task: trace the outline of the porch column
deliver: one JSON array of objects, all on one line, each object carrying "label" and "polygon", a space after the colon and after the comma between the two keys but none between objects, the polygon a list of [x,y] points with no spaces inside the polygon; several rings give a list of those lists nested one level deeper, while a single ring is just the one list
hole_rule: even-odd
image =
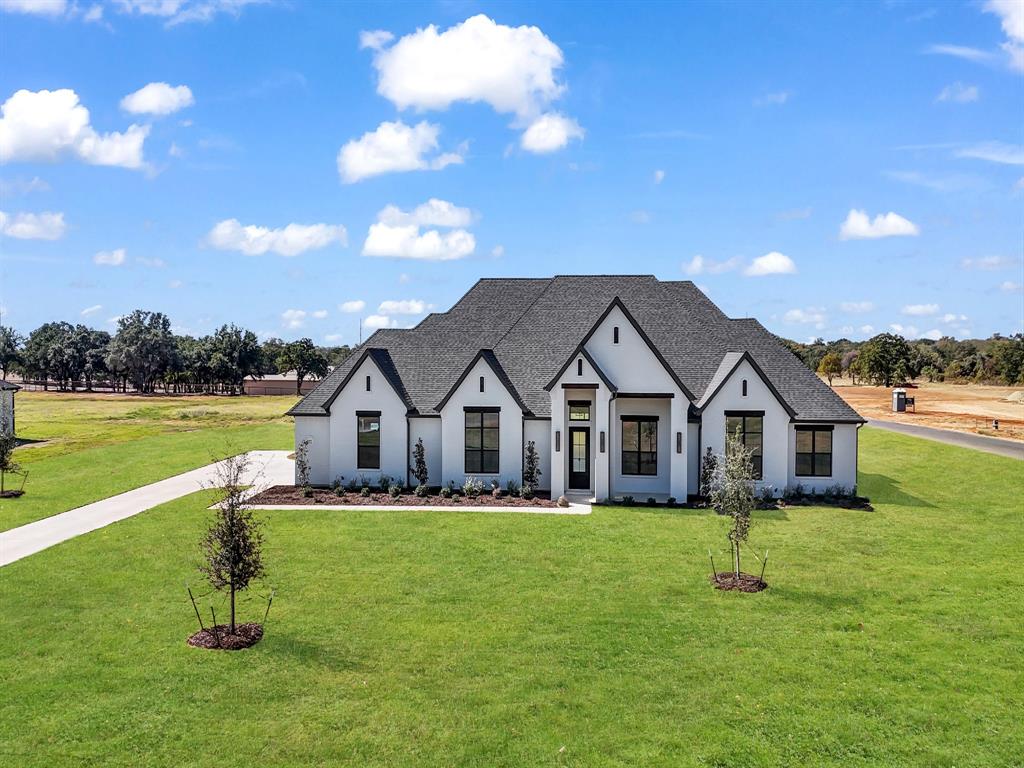
[{"label": "porch column", "polygon": [[670,472],[670,495],[675,497],[679,502],[685,502],[687,495],[687,459],[688,415],[689,401],[682,392],[676,392],[677,396],[672,398],[670,409],[670,460],[669,464]]},{"label": "porch column", "polygon": [[[565,492],[565,474],[567,442],[567,436],[565,428],[565,391],[559,386],[554,386],[551,391],[551,444],[549,466],[545,468],[550,485],[551,498],[556,499]],[[541,477],[542,487],[545,479]]]},{"label": "porch column", "polygon": [[[608,498],[610,494],[610,475],[611,437],[610,414],[611,392],[602,382],[596,390],[593,404],[594,410],[593,418],[594,432],[591,437],[592,453],[594,457],[594,497],[599,501]],[[601,451],[603,441],[604,451]]]}]

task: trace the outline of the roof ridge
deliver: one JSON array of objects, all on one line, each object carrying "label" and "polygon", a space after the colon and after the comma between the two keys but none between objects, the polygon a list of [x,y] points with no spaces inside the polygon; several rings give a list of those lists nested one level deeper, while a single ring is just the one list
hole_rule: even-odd
[{"label": "roof ridge", "polygon": [[513,323],[509,325],[504,334],[490,347],[496,356],[496,349],[501,343],[518,325],[526,315],[549,290],[555,278],[537,278],[548,280],[545,286],[523,310]]}]

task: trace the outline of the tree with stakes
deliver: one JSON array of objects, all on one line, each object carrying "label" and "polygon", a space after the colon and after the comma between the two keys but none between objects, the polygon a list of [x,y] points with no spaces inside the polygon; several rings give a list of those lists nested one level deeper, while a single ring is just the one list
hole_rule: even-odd
[{"label": "tree with stakes", "polygon": [[727,535],[732,550],[734,575],[738,585],[741,579],[741,548],[747,543],[751,521],[751,514],[756,505],[755,496],[755,475],[751,459],[752,451],[746,447],[738,434],[727,436],[725,456],[718,461],[710,496],[713,507],[721,514],[727,515],[731,522]]},{"label": "tree with stakes", "polygon": [[254,518],[246,502],[246,477],[249,465],[249,458],[243,454],[225,459],[217,465],[215,485],[223,491],[224,495],[216,506],[215,518],[201,543],[203,559],[199,569],[217,591],[228,591],[230,602],[229,634],[236,635],[236,594],[248,588],[251,583],[264,575],[262,552],[263,539],[260,522]]},{"label": "tree with stakes", "polygon": [[422,438],[418,438],[413,450],[413,458],[414,464],[413,471],[413,475],[416,479],[420,487],[425,487],[429,478],[429,473],[426,461],[425,453],[425,449]]}]

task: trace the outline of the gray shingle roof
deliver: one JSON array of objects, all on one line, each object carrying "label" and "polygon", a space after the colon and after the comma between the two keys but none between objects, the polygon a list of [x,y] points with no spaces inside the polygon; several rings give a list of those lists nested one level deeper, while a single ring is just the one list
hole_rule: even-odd
[{"label": "gray shingle roof", "polygon": [[22,389],[19,385],[9,382],[5,380],[0,380],[0,391],[16,391]]},{"label": "gray shingle roof", "polygon": [[[617,297],[650,339],[680,381],[699,399],[710,386],[727,352],[749,353],[799,419],[861,420],[857,414],[756,320],[730,320],[690,281],[659,281],[652,276],[596,275],[537,278],[480,279],[450,311],[431,314],[413,329],[376,331],[363,348],[385,350],[414,413],[431,414],[481,350],[490,350],[519,399],[535,416],[550,416],[550,394],[543,389]],[[334,392],[363,357],[356,353],[338,367],[288,413],[295,415],[324,415]]]}]

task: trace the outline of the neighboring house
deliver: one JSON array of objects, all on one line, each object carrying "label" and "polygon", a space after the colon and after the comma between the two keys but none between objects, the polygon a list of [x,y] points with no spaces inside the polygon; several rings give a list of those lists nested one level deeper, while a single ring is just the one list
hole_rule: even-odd
[{"label": "neighboring house", "polygon": [[336,478],[378,477],[382,473],[409,483],[412,447],[422,438],[432,485],[462,484],[467,476],[521,482],[525,444],[535,442],[543,473],[539,486],[555,496],[575,490],[595,498],[684,498],[698,492],[700,458],[708,448],[723,454],[727,432],[738,430],[754,455],[761,486],[770,485],[776,495],[800,482],[806,489],[856,485],[858,429],[864,420],[754,319],[729,319],[689,281],[658,281],[654,276],[559,276],[551,278],[482,279],[447,312],[431,314],[412,330],[379,330],[288,413],[294,416],[296,444],[308,439],[312,484],[328,484]]},{"label": "neighboring house", "polygon": [[[243,390],[245,395],[295,395],[297,387],[297,375],[295,371],[289,371],[283,374],[265,374],[259,379],[246,378],[243,383]],[[301,394],[307,394],[313,390],[319,382],[316,378],[304,378],[301,388]]]},{"label": "neighboring house", "polygon": [[21,387],[5,380],[0,380],[0,433],[13,435],[15,432],[15,409],[14,398],[15,392],[21,389]]}]

